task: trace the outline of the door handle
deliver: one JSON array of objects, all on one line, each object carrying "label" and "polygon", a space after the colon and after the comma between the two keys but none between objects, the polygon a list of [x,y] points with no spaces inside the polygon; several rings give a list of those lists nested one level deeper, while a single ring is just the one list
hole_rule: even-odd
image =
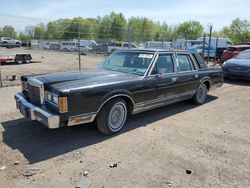
[{"label": "door handle", "polygon": [[197,78],[200,76],[197,74],[195,74],[194,77]]},{"label": "door handle", "polygon": [[172,82],[175,82],[179,79],[177,77],[173,77],[172,80]]}]

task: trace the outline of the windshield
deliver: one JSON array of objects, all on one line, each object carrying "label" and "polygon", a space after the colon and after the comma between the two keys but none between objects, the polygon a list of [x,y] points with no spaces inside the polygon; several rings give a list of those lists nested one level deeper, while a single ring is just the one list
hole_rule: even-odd
[{"label": "windshield", "polygon": [[129,73],[140,75],[144,75],[144,74],[148,68],[152,60],[154,55],[153,53],[141,52],[116,52],[112,54],[107,58],[99,65],[98,64],[98,68],[107,70],[111,70],[120,72]]},{"label": "windshield", "polygon": [[238,54],[235,58],[236,59],[250,59],[250,50],[246,50]]}]

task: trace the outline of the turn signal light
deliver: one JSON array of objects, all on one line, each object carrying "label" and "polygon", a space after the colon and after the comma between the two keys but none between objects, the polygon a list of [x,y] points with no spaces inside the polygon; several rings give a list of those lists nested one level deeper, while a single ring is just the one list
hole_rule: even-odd
[{"label": "turn signal light", "polygon": [[68,108],[67,99],[66,97],[60,97],[59,100],[59,111],[60,113],[64,113],[68,112]]}]

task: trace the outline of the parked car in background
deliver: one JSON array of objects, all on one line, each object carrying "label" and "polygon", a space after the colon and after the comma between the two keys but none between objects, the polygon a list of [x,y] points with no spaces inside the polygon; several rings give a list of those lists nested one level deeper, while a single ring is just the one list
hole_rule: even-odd
[{"label": "parked car in background", "polygon": [[50,42],[49,48],[50,50],[54,50],[59,51],[61,47],[61,45],[57,42],[52,42],[51,44]]},{"label": "parked car in background", "polygon": [[96,41],[92,40],[82,39],[80,41],[80,46],[84,46],[91,50],[96,51],[97,48],[98,50],[98,43],[97,45]]},{"label": "parked car in background", "polygon": [[42,41],[41,44],[40,44],[42,49],[45,50],[50,50],[50,48],[51,42],[46,41]]},{"label": "parked car in background", "polygon": [[172,42],[164,41],[147,41],[145,44],[145,48],[149,48],[160,49],[171,49],[173,48],[173,44]]},{"label": "parked car in background", "polygon": [[124,42],[120,43],[109,43],[108,46],[107,53],[111,53],[119,49],[133,49],[137,48],[136,44],[129,42]]},{"label": "parked car in background", "polygon": [[240,45],[250,45],[250,42],[241,42]]},{"label": "parked car in background", "polygon": [[70,41],[62,41],[60,46],[60,50],[66,52],[72,52],[77,51],[77,48],[78,42]]},{"label": "parked car in background", "polygon": [[37,120],[46,126],[51,129],[88,123],[95,121],[100,132],[107,135],[116,133],[122,129],[126,121],[128,115],[139,113],[151,109],[170,104],[179,101],[191,99],[195,104],[200,105],[205,103],[207,96],[207,92],[211,89],[222,86],[223,82],[223,77],[221,68],[208,68],[206,64],[198,54],[186,51],[141,49],[133,49],[129,50],[119,50],[114,52],[101,63],[95,71],[80,71],[40,75],[26,76],[21,76],[22,86],[22,91],[15,95],[17,107],[24,116],[32,120]]},{"label": "parked car in background", "polygon": [[0,40],[1,44],[8,44],[17,45],[21,45],[21,41],[17,40],[7,37],[1,37],[1,42]]},{"label": "parked car in background", "polygon": [[17,40],[7,37],[1,37],[0,42],[0,46],[10,48],[16,47],[20,47],[21,45],[21,41]]},{"label": "parked car in background", "polygon": [[237,78],[250,79],[250,49],[249,49],[241,52],[237,55],[230,59],[224,62],[222,67],[223,73],[225,78]]},{"label": "parked car in background", "polygon": [[[92,50],[92,48],[88,46],[84,45],[81,45],[80,48],[80,54],[85,55],[89,54]],[[78,50],[78,44],[77,46],[77,52]]]},{"label": "parked car in background", "polygon": [[238,54],[242,51],[249,49],[250,49],[250,45],[238,45],[234,46],[228,47],[226,50],[225,49],[221,58],[222,63],[223,62],[234,57],[234,56]]}]

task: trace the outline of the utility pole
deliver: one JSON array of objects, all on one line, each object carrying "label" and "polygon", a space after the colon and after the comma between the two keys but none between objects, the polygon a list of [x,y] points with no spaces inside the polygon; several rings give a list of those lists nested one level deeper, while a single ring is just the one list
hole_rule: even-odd
[{"label": "utility pole", "polygon": [[212,25],[210,25],[209,28],[209,39],[208,50],[207,63],[209,63],[210,53],[211,41],[212,29]]},{"label": "utility pole", "polygon": [[81,70],[81,59],[80,46],[80,23],[78,23],[78,52],[79,66],[79,70]]}]

